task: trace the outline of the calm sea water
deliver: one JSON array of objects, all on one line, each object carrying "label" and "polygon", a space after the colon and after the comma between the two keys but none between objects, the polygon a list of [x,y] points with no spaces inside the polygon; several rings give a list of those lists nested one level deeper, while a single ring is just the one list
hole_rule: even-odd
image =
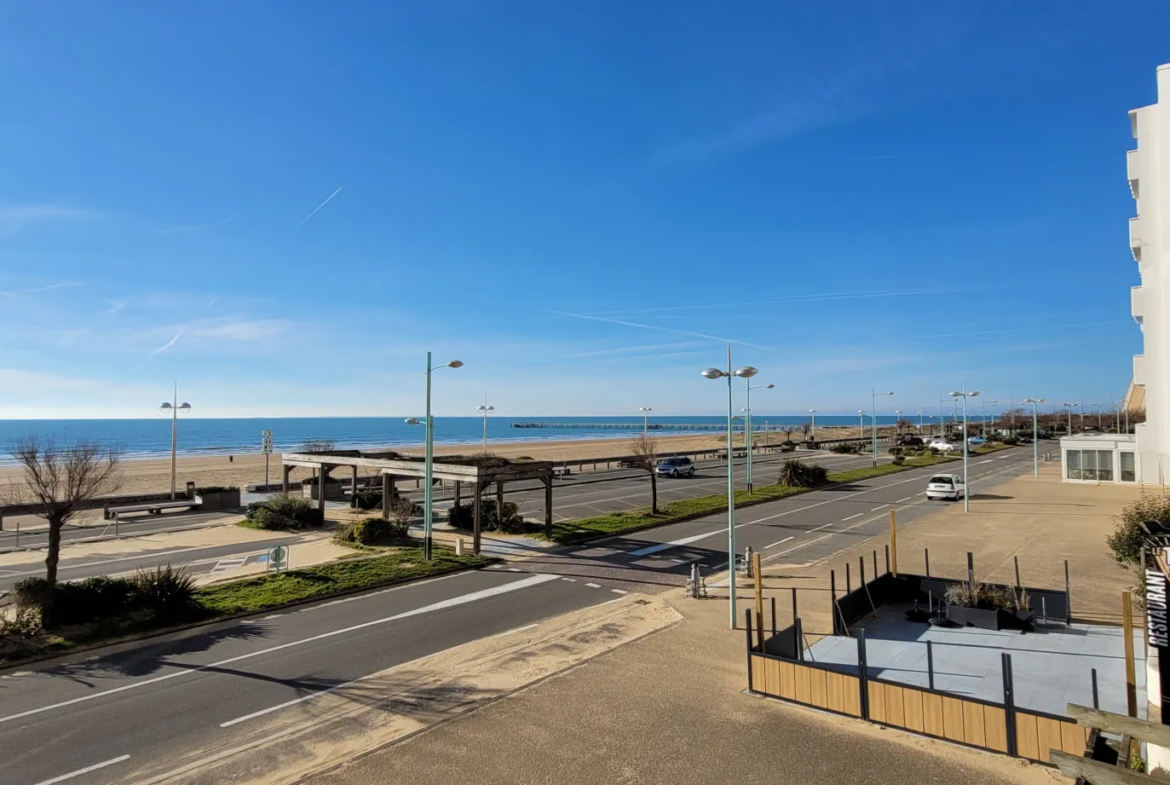
[{"label": "calm sea water", "polygon": [[[178,449],[183,455],[259,453],[263,429],[272,430],[275,452],[293,451],[309,440],[332,440],[338,448],[365,448],[422,445],[423,427],[405,424],[403,417],[369,418],[179,418]],[[96,440],[119,447],[129,457],[155,457],[170,454],[171,422],[168,417],[145,420],[0,420],[0,463],[5,462],[7,447],[14,439],[31,434],[62,440]],[[633,432],[592,427],[607,423],[642,424],[642,417],[588,417],[522,418],[488,417],[489,442],[616,438]],[[435,442],[445,444],[480,443],[484,423],[481,417],[435,417]],[[718,416],[652,417],[649,424],[721,424],[727,420]],[[761,429],[766,422],[772,429],[808,422],[807,416],[756,416],[755,425]],[[513,428],[514,422],[548,422],[581,424],[582,428]],[[817,416],[817,426],[858,424],[857,416]],[[893,424],[895,417],[878,417],[880,424]],[[686,433],[672,430],[660,433]]]}]

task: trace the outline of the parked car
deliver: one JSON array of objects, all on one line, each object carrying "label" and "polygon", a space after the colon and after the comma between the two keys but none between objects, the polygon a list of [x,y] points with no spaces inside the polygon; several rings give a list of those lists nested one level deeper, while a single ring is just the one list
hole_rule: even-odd
[{"label": "parked car", "polygon": [[936,450],[940,452],[950,452],[960,450],[961,446],[952,442],[939,438],[934,438],[927,446],[932,450]]},{"label": "parked car", "polygon": [[661,460],[656,467],[656,474],[660,476],[676,477],[689,476],[694,476],[695,472],[695,467],[691,459],[686,457],[673,457]]},{"label": "parked car", "polygon": [[914,435],[904,435],[897,441],[899,446],[922,447],[924,445],[924,441],[921,437]]},{"label": "parked car", "polygon": [[619,460],[618,467],[621,468],[636,468],[640,465],[638,459],[634,457],[626,457]]},{"label": "parked car", "polygon": [[953,474],[937,474],[930,478],[926,493],[928,500],[942,499],[956,501],[965,496],[965,486],[962,476]]},{"label": "parked car", "polygon": [[986,440],[981,437],[977,436],[973,436],[968,438],[968,445],[979,446],[986,444]]}]

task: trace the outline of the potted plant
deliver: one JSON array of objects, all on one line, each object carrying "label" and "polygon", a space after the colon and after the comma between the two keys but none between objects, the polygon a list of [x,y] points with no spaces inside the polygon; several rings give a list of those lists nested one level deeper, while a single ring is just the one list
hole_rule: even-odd
[{"label": "potted plant", "polygon": [[984,584],[962,582],[951,585],[946,592],[946,618],[959,625],[991,630],[1012,629],[1031,630],[1033,625],[1033,614],[1029,607],[1029,599],[1026,591],[1005,587],[995,587]]}]

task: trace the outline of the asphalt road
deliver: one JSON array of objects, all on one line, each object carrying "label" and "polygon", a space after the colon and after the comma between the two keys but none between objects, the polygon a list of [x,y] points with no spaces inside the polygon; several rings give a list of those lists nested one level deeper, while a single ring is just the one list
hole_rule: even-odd
[{"label": "asphalt road", "polygon": [[[659,591],[680,586],[693,560],[708,565],[707,572],[726,566],[726,514],[663,527],[505,566],[308,606],[297,610],[175,635],[166,642],[135,644],[76,658],[63,664],[0,674],[0,784],[42,784],[68,781],[108,783],[147,773],[156,773],[183,760],[184,751],[230,740],[232,729],[272,712],[297,710],[287,704],[412,659],[613,598],[615,590]],[[936,470],[922,469],[817,491],[742,510],[736,522],[740,549],[749,544],[770,560],[810,562],[884,530],[892,507],[902,524],[929,511],[923,495],[926,478]],[[1013,450],[975,459],[972,464],[973,505],[998,482],[1030,470],[1030,452]]]}]

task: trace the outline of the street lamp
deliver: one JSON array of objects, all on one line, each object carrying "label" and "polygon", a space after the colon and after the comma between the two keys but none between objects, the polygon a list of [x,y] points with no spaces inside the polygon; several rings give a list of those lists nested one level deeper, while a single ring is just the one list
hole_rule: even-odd
[{"label": "street lamp", "polygon": [[896,420],[895,426],[897,435],[901,435],[901,427],[900,423],[901,419],[901,410],[895,410]]},{"label": "street lamp", "polygon": [[639,411],[643,414],[644,420],[644,437],[648,436],[648,415],[653,409],[647,406],[639,407]]},{"label": "street lamp", "polygon": [[949,395],[956,399],[960,397],[963,399],[963,427],[962,431],[963,445],[964,500],[964,508],[965,512],[969,512],[969,507],[970,487],[968,473],[968,436],[967,413],[967,399],[970,397],[975,397],[980,395],[979,391],[967,391],[964,384],[964,390],[952,392]]},{"label": "street lamp", "polygon": [[809,412],[811,416],[810,432],[810,436],[813,441],[815,441],[815,415],[818,411],[815,409],[810,409]]},{"label": "street lamp", "polygon": [[[432,366],[432,353],[427,351],[426,380],[425,457],[424,502],[424,560],[432,560],[433,505],[432,500],[433,466],[433,418],[431,412],[431,377],[432,371],[442,367],[459,368],[464,364],[459,360],[453,360],[440,366]],[[406,424],[419,425],[417,418],[406,418]]]},{"label": "street lamp", "polygon": [[860,430],[859,434],[860,438],[864,439],[864,426],[865,410],[858,410],[859,420],[860,425],[859,426]]},{"label": "street lamp", "polygon": [[749,381],[747,388],[746,399],[747,407],[742,410],[746,415],[745,427],[746,425],[745,444],[747,456],[746,465],[746,477],[749,495],[753,492],[752,454],[753,450],[753,440],[752,413],[750,405],[750,392],[754,389],[772,389],[776,386],[773,384],[751,386]]},{"label": "street lamp", "polygon": [[476,409],[483,414],[483,443],[482,452],[486,455],[487,449],[488,427],[488,417],[489,413],[494,411],[494,407],[488,404],[485,396],[485,404],[479,405]]},{"label": "street lamp", "polygon": [[1068,435],[1071,436],[1073,432],[1072,429],[1072,409],[1079,404],[1075,403],[1064,402],[1060,406],[1067,407],[1068,411]]},{"label": "street lamp", "polygon": [[[1098,431],[1099,433],[1103,432],[1102,425],[1102,405],[1099,403],[1091,403],[1089,406],[1097,408],[1098,420]],[[1082,411],[1082,418],[1083,416],[1083,409]]]},{"label": "street lamp", "polygon": [[177,381],[174,388],[174,403],[165,402],[161,404],[160,410],[165,413],[170,413],[172,417],[171,473],[171,481],[170,496],[172,501],[176,500],[177,446],[177,415],[181,413],[185,414],[190,412],[192,407],[188,402],[179,403],[177,397]]},{"label": "street lamp", "polygon": [[1034,478],[1038,478],[1038,443],[1039,439],[1038,428],[1038,424],[1037,405],[1045,401],[1043,398],[1026,398],[1023,402],[1032,404],[1033,412],[1033,427],[1032,432],[1034,459]]},{"label": "street lamp", "polygon": [[873,467],[876,468],[878,464],[877,449],[877,431],[876,408],[876,397],[880,395],[885,396],[894,396],[894,391],[880,393],[876,393],[876,389],[871,388],[871,424],[873,452]]},{"label": "street lamp", "polygon": [[731,367],[731,347],[728,343],[727,354],[727,372],[713,367],[700,372],[702,376],[712,380],[726,378],[728,387],[728,404],[727,447],[728,469],[728,535],[730,627],[735,630],[737,621],[736,598],[736,561],[734,507],[733,412],[732,377],[750,378],[759,372],[756,368],[749,366],[733,371]]},{"label": "street lamp", "polygon": [[921,433],[923,426],[923,411],[924,410],[920,409],[915,412],[919,417],[920,420],[918,428],[918,432]]},{"label": "street lamp", "polygon": [[[998,400],[994,400],[988,403],[991,407],[991,415],[994,420],[996,416],[995,407],[999,404]],[[984,438],[986,438],[986,428],[984,425]]]}]

